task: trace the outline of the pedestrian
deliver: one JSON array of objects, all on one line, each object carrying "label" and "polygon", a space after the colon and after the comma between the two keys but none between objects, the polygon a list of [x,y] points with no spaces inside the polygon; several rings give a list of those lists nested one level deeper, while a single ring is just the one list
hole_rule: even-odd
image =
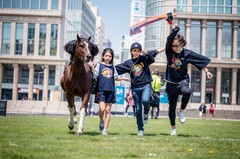
[{"label": "pedestrian", "polygon": [[158,71],[156,68],[152,73],[152,77],[153,81],[151,83],[152,88],[153,92],[152,90],[151,107],[151,119],[157,119],[159,115],[160,108],[159,103],[160,105],[160,98],[161,82],[161,76],[160,76]]},{"label": "pedestrian", "polygon": [[182,95],[180,108],[178,111],[179,119],[180,123],[184,124],[185,120],[184,111],[189,101],[191,94],[191,89],[189,86],[190,79],[188,73],[188,64],[195,66],[199,70],[205,71],[208,79],[211,79],[213,75],[209,71],[207,67],[211,60],[209,58],[195,52],[191,50],[184,48],[186,44],[186,41],[182,35],[176,34],[179,32],[180,28],[176,26],[169,21],[168,21],[171,26],[172,30],[170,34],[167,39],[166,46],[166,51],[167,63],[165,75],[165,81],[167,82],[166,87],[166,92],[168,96],[169,106],[169,111],[168,113],[172,129],[171,130],[171,136],[175,136],[177,135],[175,119],[176,117],[176,108],[179,95]]},{"label": "pedestrian", "polygon": [[[95,103],[99,103],[99,109],[98,113],[100,121],[99,124],[100,133],[104,134],[102,135],[107,135],[107,129],[110,121],[111,109],[112,104],[116,102],[115,93],[115,80],[124,80],[129,81],[129,79],[127,78],[118,78],[118,74],[114,65],[113,66],[114,53],[112,49],[110,48],[106,48],[103,50],[101,62],[97,63],[94,70],[94,78],[96,79],[97,83],[97,91],[95,97]],[[105,119],[104,116],[104,112],[105,114]]]},{"label": "pedestrian", "polygon": [[200,104],[202,105],[199,106],[199,116],[201,119],[205,119],[206,115],[206,104],[204,102]]},{"label": "pedestrian", "polygon": [[[131,88],[132,94],[136,108],[136,118],[137,122],[138,132],[137,134],[142,136],[144,133],[144,127],[143,123],[147,125],[148,119],[148,115],[150,107],[150,97],[152,89],[151,86],[152,79],[149,66],[150,65],[155,62],[154,56],[155,58],[158,53],[164,52],[165,48],[160,49],[158,50],[146,51],[142,51],[142,47],[140,43],[136,42],[133,42],[130,48],[130,51],[132,58],[127,60],[120,64],[116,65],[116,69],[117,69],[119,75],[126,73],[130,73],[131,83]],[[142,109],[142,105],[144,108],[144,116],[143,118]],[[143,53],[143,55],[140,54]]]},{"label": "pedestrian", "polygon": [[205,119],[206,117],[207,107],[205,103],[204,103],[202,111],[202,119]]},{"label": "pedestrian", "polygon": [[215,117],[214,116],[215,112],[213,104],[211,102],[210,106],[209,111],[208,110],[210,117],[210,119],[214,119]]},{"label": "pedestrian", "polygon": [[134,100],[132,96],[131,94],[130,96],[131,91],[129,89],[129,91],[126,95],[125,99],[127,103],[125,110],[125,117],[128,117],[128,109],[131,105],[133,109],[133,115],[135,118],[136,114],[136,112],[135,108],[136,110]]}]

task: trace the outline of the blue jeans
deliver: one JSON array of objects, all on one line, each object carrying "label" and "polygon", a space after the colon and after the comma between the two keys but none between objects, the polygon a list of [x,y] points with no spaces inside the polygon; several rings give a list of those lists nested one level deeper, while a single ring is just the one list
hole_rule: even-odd
[{"label": "blue jeans", "polygon": [[149,82],[148,84],[140,85],[136,86],[132,88],[132,93],[134,100],[136,108],[136,117],[138,129],[138,131],[140,130],[144,130],[143,126],[142,109],[142,104],[144,107],[144,114],[148,114],[150,107],[150,97],[152,89],[151,85]]}]

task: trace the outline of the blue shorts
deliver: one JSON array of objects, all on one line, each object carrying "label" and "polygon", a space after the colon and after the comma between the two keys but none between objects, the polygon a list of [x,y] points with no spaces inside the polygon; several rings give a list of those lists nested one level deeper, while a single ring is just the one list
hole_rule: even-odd
[{"label": "blue shorts", "polygon": [[103,102],[108,103],[115,103],[116,101],[116,97],[115,92],[111,91],[100,91],[102,92],[97,92],[95,95],[95,103]]}]

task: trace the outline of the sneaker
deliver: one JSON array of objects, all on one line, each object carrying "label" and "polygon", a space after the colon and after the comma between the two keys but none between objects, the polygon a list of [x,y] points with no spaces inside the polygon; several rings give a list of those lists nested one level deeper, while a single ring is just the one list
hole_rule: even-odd
[{"label": "sneaker", "polygon": [[181,113],[180,111],[178,112],[179,118],[179,122],[182,124],[184,124],[185,120],[184,112],[182,111]]},{"label": "sneaker", "polygon": [[137,135],[139,136],[143,136],[144,132],[143,130],[139,130]]},{"label": "sneaker", "polygon": [[128,117],[128,113],[125,113],[125,117]]},{"label": "sneaker", "polygon": [[104,128],[104,122],[100,122],[99,125],[99,130],[101,134]]},{"label": "sneaker", "polygon": [[108,135],[107,132],[108,131],[104,129],[103,131],[102,129],[102,135]]},{"label": "sneaker", "polygon": [[177,136],[177,134],[176,129],[172,129],[171,132],[170,136]]},{"label": "sneaker", "polygon": [[144,114],[144,116],[143,123],[146,124],[148,123],[148,114]]}]

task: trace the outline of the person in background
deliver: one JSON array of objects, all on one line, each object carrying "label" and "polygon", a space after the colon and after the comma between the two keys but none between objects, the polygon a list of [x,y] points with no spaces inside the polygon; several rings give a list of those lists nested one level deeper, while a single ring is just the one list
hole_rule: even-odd
[{"label": "person in background", "polygon": [[209,111],[208,110],[210,117],[210,119],[214,119],[215,117],[214,116],[215,112],[213,104],[211,102],[210,106]]},{"label": "person in background", "polygon": [[175,124],[177,102],[179,95],[182,95],[180,109],[178,110],[179,120],[181,124],[185,124],[185,118],[184,111],[189,101],[191,94],[191,89],[189,85],[190,79],[188,73],[188,65],[190,64],[194,66],[199,70],[203,70],[206,74],[207,78],[210,79],[214,76],[208,69],[207,66],[211,60],[207,57],[188,49],[184,48],[186,44],[186,41],[182,35],[177,34],[181,28],[172,24],[172,20],[167,19],[168,23],[171,25],[172,31],[167,39],[166,46],[166,52],[165,50],[167,61],[166,72],[165,72],[166,90],[165,90],[168,96],[169,106],[169,111],[168,113],[170,121],[171,127],[171,131],[170,136],[177,136],[176,122]]},{"label": "person in background", "polygon": [[161,76],[160,76],[158,71],[156,68],[155,71],[152,72],[152,77],[153,81],[151,82],[153,93],[152,91],[151,106],[151,119],[157,119],[159,115],[160,105],[159,107],[160,102],[160,98],[161,82]]},{"label": "person in background", "polygon": [[205,103],[204,103],[202,111],[202,119],[205,119],[206,117],[207,107]]},{"label": "person in background", "polygon": [[128,109],[131,105],[133,109],[133,116],[135,117],[136,116],[136,112],[135,107],[134,100],[132,96],[131,94],[130,96],[131,91],[129,89],[129,91],[126,95],[125,99],[127,103],[125,110],[125,117],[129,116],[128,115]]},{"label": "person in background", "polygon": [[[149,66],[156,61],[155,60],[156,55],[164,51],[166,49],[164,48],[157,50],[147,51],[143,51],[142,48],[141,44],[137,42],[133,42],[130,48],[130,51],[132,58],[127,60],[120,64],[116,65],[116,69],[117,69],[119,75],[126,73],[130,73],[131,83],[131,88],[132,94],[136,108],[136,116],[138,131],[137,135],[141,136],[144,135],[144,127],[143,123],[147,125],[148,119],[148,115],[150,108],[150,97],[152,89],[151,86],[152,79],[150,70]],[[142,115],[142,106],[144,107],[144,111]]]},{"label": "person in background", "polygon": [[[107,135],[107,129],[110,122],[111,108],[112,104],[116,102],[115,85],[115,80],[122,80],[129,81],[129,79],[127,78],[118,78],[118,74],[114,65],[113,66],[114,53],[112,49],[110,48],[106,48],[103,50],[101,62],[97,63],[94,70],[94,78],[96,79],[97,83],[97,91],[95,97],[95,103],[99,103],[99,111],[98,113],[100,121],[99,124],[100,133],[104,134],[102,135]],[[104,116],[104,112],[105,114],[105,119]]]},{"label": "person in background", "polygon": [[201,119],[205,119],[206,115],[206,104],[205,103],[201,103],[201,105],[199,107],[199,116]]}]

